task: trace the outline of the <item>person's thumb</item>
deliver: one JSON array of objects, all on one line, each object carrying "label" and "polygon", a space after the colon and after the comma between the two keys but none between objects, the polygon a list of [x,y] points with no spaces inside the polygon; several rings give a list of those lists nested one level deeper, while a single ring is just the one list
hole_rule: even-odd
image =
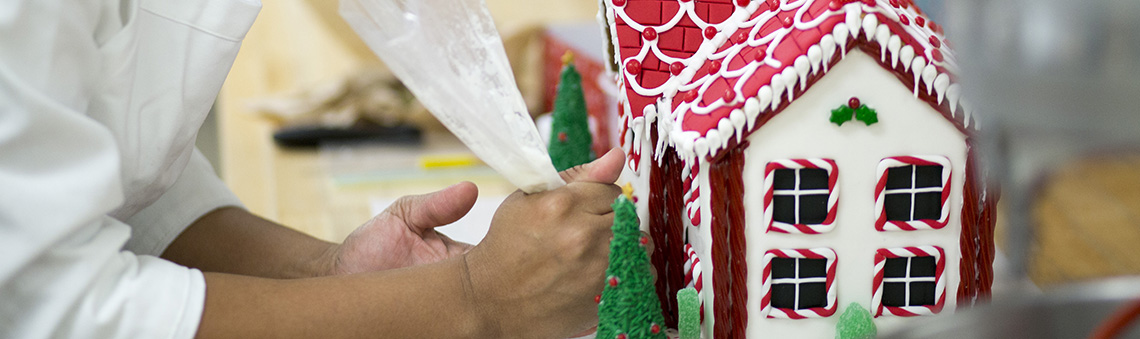
[{"label": "person's thumb", "polygon": [[413,230],[418,233],[423,231],[455,222],[467,214],[477,200],[478,190],[477,186],[470,182],[464,181],[441,190],[427,194],[401,197],[390,207],[389,212],[399,218]]},{"label": "person's thumb", "polygon": [[591,182],[608,184],[612,184],[616,182],[622,170],[625,160],[625,154],[620,148],[613,148],[601,157],[591,162],[568,169],[560,173],[562,179],[568,183],[577,182]]}]

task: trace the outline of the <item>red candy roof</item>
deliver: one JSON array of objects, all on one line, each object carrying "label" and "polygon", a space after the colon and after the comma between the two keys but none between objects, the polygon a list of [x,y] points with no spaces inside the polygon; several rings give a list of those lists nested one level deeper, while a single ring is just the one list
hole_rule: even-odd
[{"label": "red candy roof", "polygon": [[777,113],[854,47],[878,47],[880,60],[885,66],[914,79],[915,95],[926,99],[964,130],[972,127],[967,113],[960,114],[959,90],[951,75],[956,69],[953,54],[946,45],[940,27],[930,20],[909,0],[605,0],[618,60],[623,66],[620,71],[629,110],[623,118],[627,128],[647,127],[649,122],[658,122],[662,141],[674,146],[683,159],[717,155],[717,151],[754,129],[758,117]]}]

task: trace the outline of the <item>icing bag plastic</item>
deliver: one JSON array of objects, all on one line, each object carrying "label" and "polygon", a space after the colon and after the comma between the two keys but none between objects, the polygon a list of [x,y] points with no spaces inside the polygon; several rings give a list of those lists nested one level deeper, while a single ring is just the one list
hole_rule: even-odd
[{"label": "icing bag plastic", "polygon": [[340,0],[340,14],[356,32],[431,112],[481,159],[525,192],[532,193],[553,189],[565,185],[550,161],[545,145],[528,113],[523,99],[517,88],[501,40],[483,0]]}]

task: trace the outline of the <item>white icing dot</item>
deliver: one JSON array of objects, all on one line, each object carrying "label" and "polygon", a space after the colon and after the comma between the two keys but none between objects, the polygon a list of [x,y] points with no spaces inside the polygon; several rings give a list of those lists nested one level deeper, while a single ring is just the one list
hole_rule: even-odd
[{"label": "white icing dot", "polygon": [[896,35],[892,35],[887,43],[887,47],[890,52],[891,62],[892,68],[898,67],[899,53],[902,43],[900,37]]},{"label": "white icing dot", "polygon": [[874,15],[867,15],[863,17],[862,23],[863,33],[867,36],[868,40],[872,39],[878,26],[878,18]]},{"label": "white icing dot", "polygon": [[915,55],[913,47],[909,45],[906,45],[901,48],[899,52],[900,60],[903,65],[904,70],[910,71],[911,63]]},{"label": "white icing dot", "polygon": [[815,74],[819,72],[820,67],[823,57],[823,53],[819,45],[812,45],[808,50],[807,56],[810,62],[811,66],[811,73]]},{"label": "white icing dot", "polygon": [[940,105],[942,102],[945,94],[950,83],[949,75],[942,73],[937,76],[933,82],[936,94],[937,94],[937,103]]}]

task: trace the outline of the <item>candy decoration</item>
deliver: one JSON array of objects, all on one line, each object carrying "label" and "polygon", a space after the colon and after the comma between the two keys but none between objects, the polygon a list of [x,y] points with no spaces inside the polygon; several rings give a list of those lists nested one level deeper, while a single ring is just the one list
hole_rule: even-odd
[{"label": "candy decoration", "polygon": [[679,310],[678,331],[679,329],[680,339],[700,339],[701,311],[700,313],[701,306],[697,291],[692,286],[678,291],[677,296]]},{"label": "candy decoration", "polygon": [[[837,256],[834,250],[827,248],[816,248],[812,249],[795,249],[787,250],[777,249],[768,251],[763,258],[764,269],[761,276],[762,284],[760,289],[762,314],[767,313],[767,318],[799,319],[825,317],[833,315],[837,308],[837,293],[834,282],[836,275],[836,262]],[[804,309],[784,309],[773,307],[771,303],[772,279],[772,267],[771,263],[773,258],[794,258],[827,259],[825,284],[826,294],[826,306]]]},{"label": "candy decoration", "polygon": [[[834,227],[837,214],[838,190],[837,182],[838,176],[838,168],[836,162],[831,159],[792,159],[788,160],[776,160],[769,162],[765,169],[763,207],[764,205],[763,223],[768,226],[768,232],[799,234],[818,234],[831,231]],[[791,224],[773,220],[775,191],[774,186],[775,171],[780,169],[823,169],[828,172],[827,203],[827,216],[820,224]]]},{"label": "candy decoration", "polygon": [[[939,314],[945,305],[946,297],[946,279],[943,279],[946,258],[944,250],[940,247],[934,246],[919,246],[917,247],[908,247],[880,249],[876,252],[875,261],[875,274],[873,279],[872,302],[871,306],[875,317],[890,315],[907,317],[925,315]],[[935,303],[931,305],[926,305],[895,307],[883,305],[882,299],[886,258],[904,258],[906,257],[934,257],[936,263],[934,276],[935,284],[934,297]]]},{"label": "candy decoration", "polygon": [[846,106],[841,106],[831,111],[830,121],[840,126],[853,118],[865,123],[868,127],[878,122],[877,111],[862,104],[858,98],[852,97]]},{"label": "candy decoration", "polygon": [[[940,229],[947,225],[950,210],[949,201],[951,186],[951,165],[948,158],[941,156],[903,156],[903,157],[884,158],[877,167],[878,181],[875,187],[876,196],[875,203],[875,209],[877,217],[875,228],[880,231],[906,231]],[[884,207],[886,191],[887,171],[893,167],[908,166],[910,165],[925,166],[942,165],[941,215],[939,219],[925,219],[906,221],[888,221]]]},{"label": "candy decoration", "polygon": [[599,306],[599,320],[597,338],[624,338],[627,334],[630,338],[665,339],[665,335],[656,324],[665,324],[653,279],[649,255],[639,243],[642,236],[635,206],[629,198],[621,194],[612,205],[614,210],[613,238],[610,244],[609,266],[607,270],[608,282],[604,288]]},{"label": "candy decoration", "polygon": [[594,155],[591,148],[593,143],[592,136],[589,130],[585,99],[581,85],[581,77],[572,63],[573,56],[568,53],[563,57],[564,65],[553,110],[552,133],[553,138],[548,144],[548,151],[555,168],[560,172],[578,165],[584,164],[594,159]]},{"label": "candy decoration", "polygon": [[875,338],[877,334],[877,330],[870,312],[857,302],[853,302],[847,308],[840,317],[836,327],[836,339],[871,339]]}]

